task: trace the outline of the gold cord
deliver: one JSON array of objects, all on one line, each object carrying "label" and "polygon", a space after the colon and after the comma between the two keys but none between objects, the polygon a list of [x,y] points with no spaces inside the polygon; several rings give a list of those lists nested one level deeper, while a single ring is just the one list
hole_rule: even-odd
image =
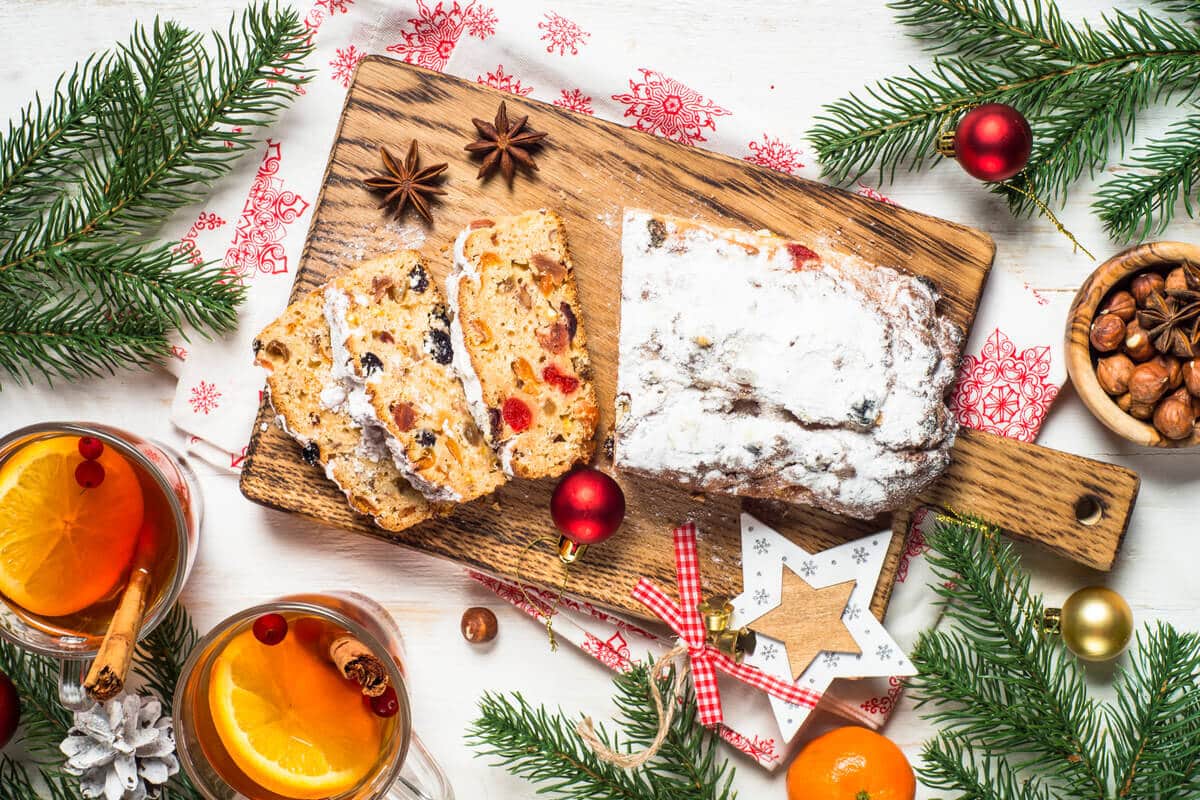
[{"label": "gold cord", "polygon": [[1018,186],[1007,180],[998,185],[1021,195],[1032,201],[1038,208],[1041,214],[1050,220],[1060,233],[1067,237],[1073,245],[1073,252],[1081,251],[1094,261],[1096,257],[1077,240],[1075,236],[1068,230],[1047,205],[1031,191]]},{"label": "gold cord", "polygon": [[537,615],[539,619],[543,618],[551,651],[556,653],[558,645],[553,629],[553,618],[556,613],[568,582],[570,565],[564,562],[562,582],[553,603],[549,607],[548,611],[542,611],[544,603],[534,600],[528,592],[521,572],[522,566],[527,555],[535,546],[542,542],[548,542],[554,545],[556,540],[547,537],[540,537],[529,542],[522,548],[515,571],[516,580],[524,598]]}]

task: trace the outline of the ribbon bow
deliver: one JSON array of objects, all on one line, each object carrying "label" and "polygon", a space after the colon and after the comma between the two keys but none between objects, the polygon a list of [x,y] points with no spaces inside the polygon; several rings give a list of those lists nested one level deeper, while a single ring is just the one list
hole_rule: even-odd
[{"label": "ribbon bow", "polygon": [[724,721],[716,675],[718,670],[784,701],[809,708],[814,708],[822,695],[765,673],[756,667],[739,663],[707,643],[705,625],[698,608],[702,598],[695,525],[690,522],[675,529],[673,535],[680,604],[676,603],[647,578],[640,579],[631,595],[646,606],[674,630],[687,650],[696,695],[699,720],[707,727]]}]

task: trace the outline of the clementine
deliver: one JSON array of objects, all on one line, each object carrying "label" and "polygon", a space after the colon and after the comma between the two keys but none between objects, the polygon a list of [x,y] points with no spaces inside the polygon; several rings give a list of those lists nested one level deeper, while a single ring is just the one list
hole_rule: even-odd
[{"label": "clementine", "polygon": [[810,742],[799,754],[789,767],[787,775],[788,800],[913,800],[915,793],[915,775],[904,754],[892,741],[881,735],[862,727],[848,726],[836,729]]}]

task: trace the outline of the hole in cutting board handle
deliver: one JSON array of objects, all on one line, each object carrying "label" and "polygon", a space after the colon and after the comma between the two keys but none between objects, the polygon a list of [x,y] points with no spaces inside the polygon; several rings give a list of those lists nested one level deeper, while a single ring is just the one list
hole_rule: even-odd
[{"label": "hole in cutting board handle", "polygon": [[1084,526],[1093,526],[1100,522],[1104,515],[1104,507],[1102,501],[1094,495],[1087,494],[1080,497],[1075,503],[1074,510],[1076,521]]}]

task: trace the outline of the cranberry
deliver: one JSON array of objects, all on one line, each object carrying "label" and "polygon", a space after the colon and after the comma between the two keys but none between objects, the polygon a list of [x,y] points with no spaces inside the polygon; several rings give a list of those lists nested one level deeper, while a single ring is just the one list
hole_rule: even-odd
[{"label": "cranberry", "polygon": [[384,718],[389,718],[395,716],[399,710],[399,703],[397,695],[392,686],[387,686],[385,690],[381,695],[374,697],[368,697],[364,696],[364,701],[375,715]]},{"label": "cranberry", "polygon": [[99,486],[103,483],[105,476],[105,471],[102,465],[98,461],[86,460],[80,463],[75,469],[74,476],[77,483],[82,487],[86,489],[91,489]]},{"label": "cranberry", "polygon": [[793,270],[799,271],[803,269],[808,262],[813,261],[819,261],[820,257],[816,252],[802,245],[795,243],[787,243],[786,248],[792,259],[793,265]]},{"label": "cranberry", "polygon": [[561,392],[567,396],[578,389],[579,383],[578,379],[573,376],[565,374],[559,371],[555,365],[551,364],[544,368],[542,377],[545,382],[556,387]]},{"label": "cranberry", "polygon": [[88,436],[84,436],[79,439],[77,445],[79,453],[84,459],[91,460],[95,460],[99,458],[103,452],[104,448],[103,442],[97,438]]},{"label": "cranberry", "polygon": [[529,428],[532,422],[532,413],[529,407],[521,400],[513,396],[504,401],[502,411],[503,419],[515,433],[519,433]]},{"label": "cranberry", "polygon": [[265,645],[272,646],[277,645],[283,641],[288,631],[288,623],[285,617],[277,613],[270,613],[257,618],[253,625],[253,632],[256,639]]}]

